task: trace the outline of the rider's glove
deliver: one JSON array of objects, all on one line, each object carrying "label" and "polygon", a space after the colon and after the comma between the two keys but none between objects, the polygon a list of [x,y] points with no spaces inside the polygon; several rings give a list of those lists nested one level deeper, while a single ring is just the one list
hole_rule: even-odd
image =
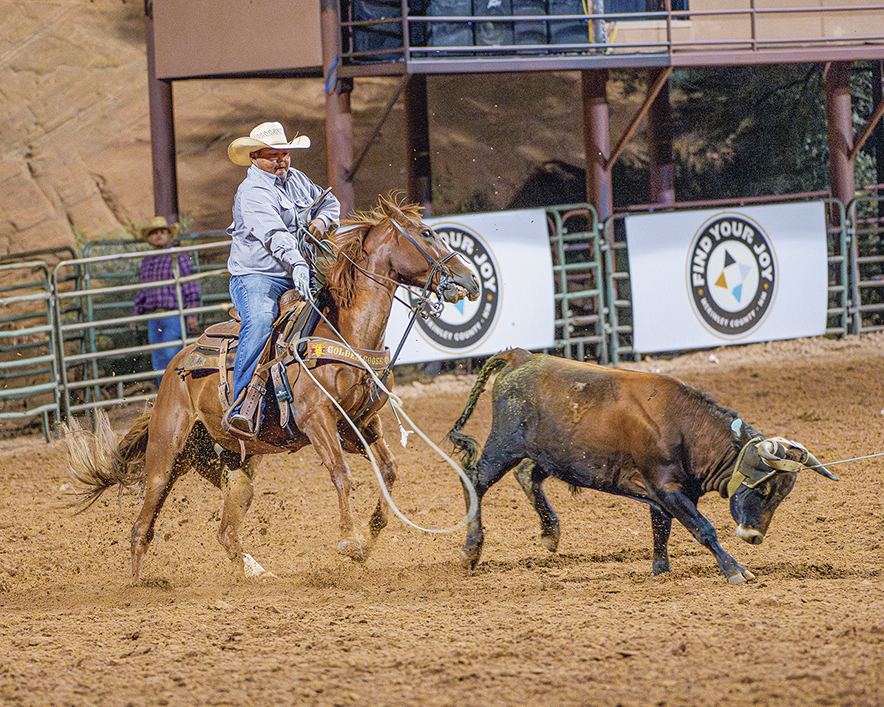
[{"label": "rider's glove", "polygon": [[306,263],[302,262],[294,265],[292,272],[292,278],[294,287],[304,300],[308,300],[312,299],[312,295],[310,285],[310,272]]},{"label": "rider's glove", "polygon": [[308,225],[309,232],[318,240],[324,235],[327,229],[325,221],[320,218],[314,218]]}]

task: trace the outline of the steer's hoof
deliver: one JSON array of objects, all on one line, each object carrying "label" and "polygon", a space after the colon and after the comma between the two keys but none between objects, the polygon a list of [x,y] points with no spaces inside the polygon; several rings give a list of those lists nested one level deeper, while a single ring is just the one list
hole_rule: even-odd
[{"label": "steer's hoof", "polygon": [[740,573],[733,575],[728,577],[728,582],[732,584],[738,584],[746,582],[755,580],[754,574],[744,568]]},{"label": "steer's hoof", "polygon": [[475,570],[479,562],[480,554],[476,552],[472,552],[465,549],[460,552],[460,563],[463,568],[469,571]]},{"label": "steer's hoof", "polygon": [[556,552],[558,547],[559,541],[559,535],[545,534],[540,535],[540,542],[544,548],[551,552]]},{"label": "steer's hoof", "polygon": [[340,542],[337,549],[338,553],[347,557],[358,563],[364,563],[367,559],[367,551],[362,543],[351,540],[345,540]]}]

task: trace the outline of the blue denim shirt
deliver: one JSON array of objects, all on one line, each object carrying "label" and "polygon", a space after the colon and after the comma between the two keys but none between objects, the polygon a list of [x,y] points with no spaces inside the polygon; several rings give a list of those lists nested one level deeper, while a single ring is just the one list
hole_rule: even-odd
[{"label": "blue denim shirt", "polygon": [[[236,194],[233,207],[233,221],[226,231],[233,238],[227,267],[231,275],[239,275],[259,273],[280,276],[290,275],[294,264],[304,262],[297,234],[297,215],[306,208],[324,191],[301,172],[290,168],[285,180],[251,165]],[[316,215],[329,225],[340,218],[340,202],[330,193]]]}]

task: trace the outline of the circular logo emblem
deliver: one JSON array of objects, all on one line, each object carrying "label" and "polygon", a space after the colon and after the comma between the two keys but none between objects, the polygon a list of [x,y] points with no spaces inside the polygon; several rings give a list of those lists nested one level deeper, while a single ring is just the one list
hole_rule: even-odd
[{"label": "circular logo emblem", "polygon": [[[460,225],[446,224],[437,224],[432,227],[453,250],[465,256],[479,276],[480,288],[479,298],[473,302],[463,299],[456,303],[446,303],[440,317],[428,319],[418,318],[418,325],[431,343],[450,349],[466,352],[482,343],[496,324],[500,299],[498,269],[490,250],[478,234]],[[412,296],[412,306],[416,302]]]},{"label": "circular logo emblem", "polygon": [[695,237],[689,251],[688,270],[688,282],[692,305],[701,322],[714,334],[724,337],[741,338],[757,328],[763,321],[776,295],[777,279],[776,259],[770,240],[758,224],[740,214],[718,215],[703,225]]}]

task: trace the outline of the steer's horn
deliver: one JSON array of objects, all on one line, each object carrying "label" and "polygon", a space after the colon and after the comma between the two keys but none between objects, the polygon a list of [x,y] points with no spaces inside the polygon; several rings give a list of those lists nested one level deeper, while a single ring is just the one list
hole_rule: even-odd
[{"label": "steer's horn", "polygon": [[823,476],[834,481],[838,481],[839,478],[827,470],[813,455],[808,452],[805,464],[806,468],[811,469]]},{"label": "steer's horn", "polygon": [[[762,441],[757,447],[759,455],[767,464],[771,468],[782,471],[798,472],[802,467],[803,462],[796,461],[786,458],[786,448],[784,442],[794,447],[799,446],[781,438],[769,438]],[[801,446],[802,452],[807,452]]]}]

